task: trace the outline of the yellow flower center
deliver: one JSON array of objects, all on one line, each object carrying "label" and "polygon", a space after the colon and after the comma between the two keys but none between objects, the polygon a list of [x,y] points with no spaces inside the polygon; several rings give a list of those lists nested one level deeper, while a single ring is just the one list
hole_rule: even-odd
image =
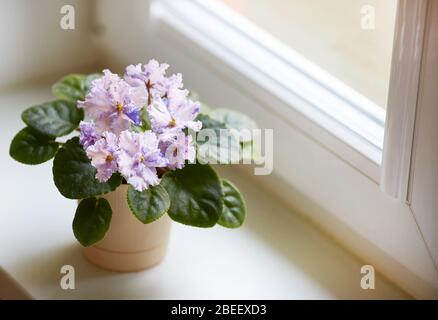
[{"label": "yellow flower center", "polygon": [[117,111],[119,114],[122,113],[123,109],[123,106],[120,102],[116,104],[118,105],[116,106],[117,110]]},{"label": "yellow flower center", "polygon": [[175,127],[176,123],[176,121],[173,117],[169,123],[170,128],[171,127]]},{"label": "yellow flower center", "polygon": [[114,160],[114,159],[112,155],[108,155],[105,160],[106,162],[110,162]]}]

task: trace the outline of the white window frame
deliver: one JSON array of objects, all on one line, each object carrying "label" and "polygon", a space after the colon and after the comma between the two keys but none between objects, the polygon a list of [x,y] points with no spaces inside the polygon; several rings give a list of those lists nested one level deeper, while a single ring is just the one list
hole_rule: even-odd
[{"label": "white window frame", "polygon": [[[385,131],[385,110],[355,91],[278,40],[253,25],[225,5],[216,0],[162,0],[152,2],[152,14],[171,26],[242,74],[262,89],[282,100],[289,108],[302,114],[312,121],[316,126],[307,126],[303,130],[334,153],[377,183],[389,194],[406,200],[408,185],[410,151],[409,146],[412,142],[413,128],[418,82],[422,40],[422,33],[424,29],[426,0],[399,0],[393,56],[391,81],[388,106],[388,124]],[[272,110],[288,119],[295,125],[302,127],[292,112],[283,107],[283,110]],[[320,128],[332,135],[331,140],[321,133]],[[384,145],[384,134],[386,140],[391,142]]]},{"label": "white window frame", "polygon": [[409,189],[411,173],[411,163],[413,156],[414,127],[417,110],[421,65],[423,53],[424,31],[425,30],[428,0],[399,0],[397,14],[394,43],[387,113],[380,186],[383,191],[392,196],[410,203]]}]

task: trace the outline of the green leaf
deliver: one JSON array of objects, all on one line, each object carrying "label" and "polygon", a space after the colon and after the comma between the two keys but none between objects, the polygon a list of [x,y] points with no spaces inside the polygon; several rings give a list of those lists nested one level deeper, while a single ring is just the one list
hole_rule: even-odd
[{"label": "green leaf", "polygon": [[81,200],[77,208],[73,222],[73,232],[78,241],[84,246],[89,246],[94,244],[103,239],[110,225],[112,214],[112,210],[108,201],[102,198],[98,199],[93,197]]},{"label": "green leaf", "polygon": [[136,217],[140,221],[145,224],[153,222],[159,218],[168,210],[170,205],[170,201],[169,196],[166,191],[162,186],[158,185],[158,186],[149,187],[148,189],[141,192],[137,191],[131,186],[129,186],[127,196],[128,204],[132,212]]},{"label": "green leaf", "polygon": [[56,154],[53,165],[53,173],[55,185],[63,196],[70,199],[81,199],[95,196],[107,193],[115,190],[121,183],[122,177],[118,174],[114,174],[107,182],[103,183],[99,182],[95,177],[96,173],[96,169],[91,164],[83,148],[79,143],[79,139],[75,137],[66,142],[66,143]]},{"label": "green leaf", "polygon": [[13,139],[10,146],[9,153],[12,158],[22,163],[34,165],[45,162],[54,157],[58,149],[59,144],[48,137],[43,136],[37,133],[33,130],[27,127],[17,133]]},{"label": "green leaf", "polygon": [[196,135],[196,141],[198,150],[197,155],[198,160],[204,163],[216,163],[227,164],[237,162],[242,158],[240,152],[241,146],[238,139],[232,133],[223,123],[216,120],[207,115],[199,114],[197,120],[202,121],[202,130]]},{"label": "green leaf", "polygon": [[217,223],[228,228],[236,228],[240,227],[243,223],[245,219],[246,213],[246,206],[243,198],[236,186],[235,186],[229,181],[224,179],[222,182],[223,197],[224,205],[222,214]]},{"label": "green leaf", "polygon": [[182,169],[169,172],[165,174],[162,180],[162,185],[166,190],[170,197],[171,203],[168,213],[171,218],[176,221],[188,225],[200,227],[211,227],[216,224],[222,212],[223,204],[221,183],[215,171],[209,165],[193,164],[189,164]]},{"label": "green leaf", "polygon": [[48,102],[28,108],[22,114],[23,121],[30,127],[41,134],[52,137],[58,137],[63,136],[71,132],[78,127],[79,123],[84,118],[83,110],[76,107],[75,103],[63,100],[55,100],[57,101]]},{"label": "green leaf", "polygon": [[141,126],[142,131],[150,130],[151,128],[150,120],[148,115],[147,108],[143,107],[140,112],[140,116],[141,122],[142,122],[140,128]]},{"label": "green leaf", "polygon": [[[224,124],[227,128],[231,129],[235,129],[239,131],[244,129],[251,130],[259,128],[255,121],[254,121],[246,115],[240,112],[232,110],[226,109],[213,109],[209,114],[210,117]],[[247,142],[252,140],[251,136],[242,135],[240,142]]]},{"label": "green leaf", "polygon": [[92,81],[97,78],[103,76],[97,73],[88,75],[79,74],[71,74],[64,77],[57,82],[53,85],[52,90],[53,94],[60,99],[69,100],[73,102],[77,102],[79,100],[84,100],[86,95],[89,90]]}]

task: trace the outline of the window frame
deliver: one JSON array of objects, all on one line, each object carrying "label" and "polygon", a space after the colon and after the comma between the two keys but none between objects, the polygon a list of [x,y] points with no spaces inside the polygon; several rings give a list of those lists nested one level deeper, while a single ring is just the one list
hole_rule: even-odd
[{"label": "window frame", "polygon": [[414,157],[413,148],[416,115],[419,96],[420,76],[423,54],[425,31],[427,16],[427,9],[429,5],[429,0],[399,0],[397,13],[389,92],[382,164],[380,187],[383,192],[410,204],[410,187],[412,175],[411,165]]}]

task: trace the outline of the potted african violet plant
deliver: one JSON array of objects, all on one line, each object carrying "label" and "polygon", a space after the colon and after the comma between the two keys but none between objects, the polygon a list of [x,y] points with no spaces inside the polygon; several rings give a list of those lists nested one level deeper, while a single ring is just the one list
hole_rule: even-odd
[{"label": "potted african violet plant", "polygon": [[[19,162],[33,165],[45,162],[53,158],[53,179],[58,190],[66,198],[79,200],[73,223],[73,233],[84,249],[85,255],[90,261],[104,268],[121,271],[140,270],[160,262],[165,255],[171,220],[191,226],[202,227],[212,227],[218,224],[225,227],[234,228],[241,226],[245,217],[245,203],[237,188],[229,181],[221,179],[210,165],[197,161],[197,150],[202,145],[193,138],[202,128],[216,131],[234,127],[253,129],[256,125],[246,116],[230,110],[217,109],[207,114],[201,112],[201,104],[193,99],[183,87],[181,74],[166,76],[168,65],[152,60],[148,63],[128,66],[122,78],[106,69],[102,74],[83,75],[75,74],[64,77],[53,86],[53,93],[58,99],[30,107],[22,113],[22,119],[26,125],[13,139],[10,148],[10,155]],[[59,138],[77,131],[79,135],[62,142]],[[238,141],[242,147],[250,141]]]}]

